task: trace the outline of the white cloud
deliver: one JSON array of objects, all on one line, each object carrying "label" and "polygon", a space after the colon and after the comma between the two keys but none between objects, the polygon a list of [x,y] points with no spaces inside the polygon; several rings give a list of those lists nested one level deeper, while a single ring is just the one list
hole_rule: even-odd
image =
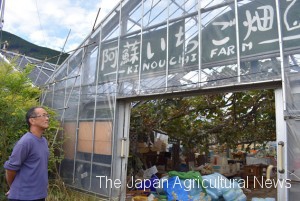
[{"label": "white cloud", "polygon": [[97,23],[112,10],[119,1],[120,0],[50,0],[28,0],[24,1],[16,0],[6,0],[4,24],[4,30],[23,38],[35,44],[55,49],[60,51],[64,44],[70,29],[71,31],[65,50],[69,51],[79,46],[92,29],[96,18],[99,7],[102,7],[98,18]]}]

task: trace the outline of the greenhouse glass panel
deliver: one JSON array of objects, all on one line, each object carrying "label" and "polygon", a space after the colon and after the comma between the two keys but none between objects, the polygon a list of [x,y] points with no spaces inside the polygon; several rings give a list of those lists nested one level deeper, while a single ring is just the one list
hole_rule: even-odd
[{"label": "greenhouse glass panel", "polygon": [[144,6],[143,27],[144,29],[150,27],[151,27],[165,21],[167,21],[168,17],[168,0],[160,1],[162,0],[144,0]]},{"label": "greenhouse glass panel", "polygon": [[87,43],[87,46],[84,51],[85,57],[83,58],[83,62],[82,85],[87,85],[94,84],[95,86],[96,79],[96,75],[97,75],[96,71],[97,67],[98,49],[98,44],[100,39],[99,32],[97,32],[91,36]]},{"label": "greenhouse glass panel", "polygon": [[281,77],[281,71],[280,60],[277,56],[269,59],[260,59],[256,58],[252,60],[248,61],[242,61],[241,64],[241,82],[245,83],[250,82],[254,82],[258,80],[264,81],[265,80],[280,79]]},{"label": "greenhouse glass panel", "polygon": [[194,0],[188,0],[180,1],[176,0],[178,1],[169,1],[169,20],[170,20],[183,17],[183,16],[188,15],[192,13],[197,13],[198,6],[198,2]]},{"label": "greenhouse glass panel", "polygon": [[[122,25],[126,27],[126,33],[122,33],[124,34],[128,34],[134,32],[140,32],[142,27],[142,14],[143,10],[142,3],[138,1],[130,1],[128,0],[128,2],[124,2],[124,4],[128,4],[132,9],[129,13],[126,13],[123,7],[122,12],[123,12],[122,23]],[[125,29],[124,27],[123,29]],[[125,15],[124,13],[125,12]]]},{"label": "greenhouse glass panel", "polygon": [[[64,118],[65,120],[76,121],[77,119],[78,108],[79,100],[79,94],[80,96],[79,90],[81,90],[77,87],[68,87],[70,88],[66,88],[66,98],[65,105],[66,109],[64,114]],[[74,83],[74,81],[73,80],[69,80],[69,81]]]},{"label": "greenhouse glass panel", "polygon": [[94,152],[93,151],[95,130],[94,127],[93,115],[95,106],[95,92],[96,87],[87,85],[88,86],[82,86],[81,89],[79,109],[79,115],[77,143],[76,152],[75,175],[74,175],[77,180],[75,180],[75,186],[82,189],[89,190],[91,187],[91,182],[92,174],[91,163]]},{"label": "greenhouse glass panel", "polygon": [[[121,5],[119,4],[104,20],[96,30],[99,32],[101,29],[101,35],[102,41],[105,40],[110,40],[118,37],[120,33],[120,21]],[[121,1],[120,3],[122,3]]]},{"label": "greenhouse glass panel", "polygon": [[290,200],[296,200],[299,196],[300,166],[299,160],[300,152],[299,148],[300,140],[299,130],[300,128],[300,65],[300,54],[294,54],[292,55],[288,55],[288,60],[285,64],[284,68],[285,74],[286,100],[286,105],[285,118],[287,123],[287,127],[288,159],[288,168],[287,172],[292,183],[290,191]]},{"label": "greenhouse glass panel", "polygon": [[284,26],[282,26],[283,43],[284,57],[284,72],[286,95],[286,106],[285,117],[287,124],[287,136],[288,152],[287,154],[288,158],[287,173],[292,184],[289,190],[289,200],[297,200],[299,197],[300,191],[299,193],[300,169],[299,159],[300,151],[299,149],[300,139],[299,131],[300,127],[300,81],[300,68],[299,39],[299,11],[300,1],[285,1],[280,4],[282,13],[282,22]]},{"label": "greenhouse glass panel", "polygon": [[100,60],[99,73],[99,77],[98,81],[99,83],[103,83],[107,82],[114,81],[117,79],[117,72],[118,64],[117,66],[118,56],[118,40],[114,40],[110,41],[104,41],[101,43],[100,54]]},{"label": "greenhouse glass panel", "polygon": [[82,52],[78,52],[74,54],[70,61],[69,59],[68,65],[66,81],[66,87],[65,92],[66,90],[65,108],[64,113],[62,117],[63,127],[64,128],[63,133],[64,141],[63,145],[64,153],[64,158],[62,161],[60,168],[60,174],[65,183],[71,185],[79,183],[78,179],[78,171],[75,167],[75,162],[78,131],[78,111],[80,96],[80,88],[77,86],[80,85],[80,76],[81,62],[79,62],[82,57]]},{"label": "greenhouse glass panel", "polygon": [[119,84],[118,87],[118,93],[123,95],[127,94],[136,94],[135,90],[139,79],[140,73],[139,65],[140,67],[141,49],[141,37],[140,33],[129,37],[125,37],[120,39],[120,48],[118,75]]},{"label": "greenhouse glass panel", "polygon": [[199,76],[198,74],[199,70],[198,66],[199,62],[198,53],[199,47],[197,39],[199,31],[199,27],[197,15],[178,21],[178,25],[174,30],[170,29],[169,32],[168,43],[170,44],[168,53],[169,53],[168,79],[168,90],[171,91],[183,89],[193,88],[198,86],[199,80]]},{"label": "greenhouse glass panel", "polygon": [[67,87],[71,87],[71,88],[76,86],[80,86],[81,72],[82,64],[83,52],[82,50],[78,50],[72,55],[68,61],[69,61],[67,72],[68,72],[67,79],[68,80],[66,88]]},{"label": "greenhouse glass panel", "polygon": [[43,93],[41,97],[41,104],[46,105],[49,107],[52,107],[53,105],[53,91],[54,85],[50,84],[52,85],[48,85],[43,88]]},{"label": "greenhouse glass panel", "polygon": [[62,90],[58,90],[54,91],[53,96],[53,107],[60,115],[61,116],[64,110],[65,96],[65,89],[60,89]]},{"label": "greenhouse glass panel", "polygon": [[[212,11],[202,13],[201,17],[202,29],[201,38],[202,44],[201,49],[201,54],[202,58],[201,63],[201,87],[215,87],[219,86],[232,84],[238,82],[239,68],[237,64],[237,53],[236,49],[237,45],[236,34],[235,14],[234,7],[234,3],[232,3],[227,5],[220,7]],[[218,61],[222,61],[222,64],[218,62]],[[228,63],[225,66],[224,63]]]},{"label": "greenhouse glass panel", "polygon": [[72,185],[75,181],[74,174],[75,170],[74,165],[76,143],[77,127],[77,121],[75,120],[64,120],[63,127],[63,132],[64,140],[65,138],[62,148],[63,146],[64,154],[64,158],[61,163],[60,168],[60,175],[63,180],[66,184]]},{"label": "greenhouse glass panel", "polygon": [[300,47],[299,38],[299,31],[300,27],[299,20],[299,13],[300,1],[284,1],[280,3],[280,9],[282,13],[281,18],[281,19],[283,26],[282,25],[283,44],[284,52],[292,52],[292,54],[295,54],[294,50],[297,50],[297,53],[299,53],[299,45]]},{"label": "greenhouse glass panel", "polygon": [[200,7],[204,9],[210,9],[216,7],[221,6],[225,4],[224,0],[201,0],[203,1],[199,1],[201,2]]},{"label": "greenhouse glass panel", "polygon": [[[179,44],[176,48],[176,35],[180,30],[183,31],[183,21],[178,22],[170,23],[169,26],[161,26],[156,29],[147,30],[143,33],[142,50],[141,76],[140,89],[140,93],[143,94],[155,93],[162,92],[166,91],[166,83],[167,69],[176,67],[169,65],[174,63],[169,60],[176,58],[181,51],[182,53],[183,44]],[[171,40],[173,42],[167,42]]]},{"label": "greenhouse glass panel", "polygon": [[60,81],[66,77],[68,73],[68,62],[66,62],[60,66],[59,69],[60,70],[58,70],[54,73],[50,79],[50,82],[55,82]]}]

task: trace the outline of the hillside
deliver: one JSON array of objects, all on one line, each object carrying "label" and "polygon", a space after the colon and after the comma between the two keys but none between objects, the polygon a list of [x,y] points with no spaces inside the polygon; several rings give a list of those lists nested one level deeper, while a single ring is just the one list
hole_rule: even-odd
[{"label": "hillside", "polygon": [[[45,58],[49,58],[50,59],[46,61],[56,64],[57,62],[58,56],[60,52],[49,48],[38,46],[27,41],[15,35],[5,31],[2,31],[2,43],[7,40],[8,44],[8,47],[6,48],[8,51],[15,52],[21,54],[41,60],[45,60]],[[61,56],[59,64],[63,62],[68,56],[69,55],[65,53]]]}]

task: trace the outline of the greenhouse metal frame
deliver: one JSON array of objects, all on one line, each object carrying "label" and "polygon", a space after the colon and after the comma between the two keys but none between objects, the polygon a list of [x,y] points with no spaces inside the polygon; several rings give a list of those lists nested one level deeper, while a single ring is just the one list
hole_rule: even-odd
[{"label": "greenhouse metal frame", "polygon": [[[64,128],[63,133],[67,140],[64,145],[65,156],[60,168],[60,173],[66,184],[79,189],[97,194],[108,199],[125,199],[126,185],[116,186],[111,183],[116,180],[125,185],[126,179],[129,144],[130,108],[131,101],[169,97],[198,95],[210,93],[231,92],[255,89],[274,89],[276,100],[276,128],[278,147],[278,179],[299,181],[300,170],[299,159],[299,129],[300,87],[299,48],[300,30],[298,10],[300,1],[294,0],[213,0],[122,0],[88,36],[74,53],[56,69],[43,89],[41,103],[57,110]],[[299,194],[299,185],[296,181],[290,188],[278,188],[278,200],[295,200]]]}]

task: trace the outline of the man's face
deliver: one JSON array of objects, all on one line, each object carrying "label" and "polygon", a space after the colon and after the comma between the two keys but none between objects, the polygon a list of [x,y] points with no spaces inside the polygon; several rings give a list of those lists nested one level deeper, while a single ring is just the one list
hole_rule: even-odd
[{"label": "man's face", "polygon": [[42,108],[36,108],[35,111],[35,115],[36,116],[32,117],[31,126],[34,126],[39,128],[43,130],[47,129],[49,126],[49,116],[46,110]]}]

